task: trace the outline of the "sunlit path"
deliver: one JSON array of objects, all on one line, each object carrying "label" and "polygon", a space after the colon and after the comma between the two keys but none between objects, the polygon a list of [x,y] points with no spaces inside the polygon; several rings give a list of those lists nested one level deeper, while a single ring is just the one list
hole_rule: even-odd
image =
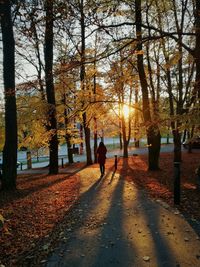
[{"label": "sunlit path", "polygon": [[[116,266],[131,267],[171,267],[176,266],[187,267],[192,266],[196,267],[200,266],[200,242],[197,236],[185,220],[176,212],[172,210],[168,210],[155,202],[147,198],[143,191],[138,190],[133,183],[126,181],[121,173],[113,173],[113,170],[107,170],[105,177],[99,177],[99,170],[96,168],[87,168],[80,172],[82,184],[82,194],[80,202],[75,211],[74,223],[64,232],[59,245],[48,259],[46,266],[49,267],[57,266],[76,267],[112,267]],[[75,220],[79,221],[78,225]]]}]

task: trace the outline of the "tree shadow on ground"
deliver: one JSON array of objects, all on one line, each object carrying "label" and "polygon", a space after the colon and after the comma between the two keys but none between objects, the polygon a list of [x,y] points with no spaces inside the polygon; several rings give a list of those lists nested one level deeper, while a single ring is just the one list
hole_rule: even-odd
[{"label": "tree shadow on ground", "polygon": [[[67,227],[74,230],[72,232],[67,246],[63,244],[59,246],[59,251],[73,251],[71,256],[66,252],[62,258],[59,257],[58,253],[53,255],[47,266],[66,266],[82,267],[86,266],[90,267],[107,266],[122,266],[124,267],[137,266],[137,257],[138,247],[137,240],[129,239],[124,228],[124,218],[126,211],[124,204],[124,193],[126,180],[125,180],[123,168],[127,169],[129,166],[126,160],[123,160],[121,172],[119,169],[119,175],[117,179],[115,170],[106,174],[107,175],[98,179],[90,188],[86,193],[81,196],[78,206],[73,210],[72,214],[68,214],[66,218],[68,220],[73,217],[73,224]],[[137,205],[141,205],[142,214],[141,215],[147,224],[152,225],[149,229],[150,233],[150,237],[153,241],[152,245],[155,249],[158,266],[170,266],[165,264],[165,262],[175,263],[174,256],[168,245],[167,241],[159,230],[159,207],[153,208],[150,200],[146,201],[142,192],[137,192],[137,197],[133,200],[132,209],[135,209]],[[100,219],[94,229],[90,228],[89,231],[97,231],[99,234],[91,237],[92,234],[82,236],[78,234],[84,226],[85,222],[89,223],[87,218],[91,216],[90,211],[95,209],[98,204],[95,200],[98,194],[103,190],[103,186],[111,186],[111,182],[114,188],[112,193],[110,196],[110,203],[106,216]],[[140,266],[142,267],[143,265],[140,260]],[[84,258],[80,256],[84,254]],[[146,266],[145,261],[143,266]],[[143,203],[145,203],[143,208]]]},{"label": "tree shadow on ground", "polygon": [[[56,248],[56,252],[50,255],[46,266],[61,266],[85,267],[120,266],[127,267],[134,266],[137,262],[136,258],[138,250],[137,240],[133,239],[129,240],[125,234],[123,227],[125,213],[124,200],[124,193],[128,184],[134,187],[137,180],[137,174],[147,172],[142,169],[137,169],[137,165],[132,171],[132,166],[125,158],[121,162],[121,167],[115,172],[111,167],[104,177],[100,176],[85,193],[82,194],[75,204],[67,213],[64,219],[56,225],[50,234],[50,238],[52,247]],[[167,239],[159,229],[160,211],[159,206],[154,203],[145,196],[143,191],[137,190],[136,199],[132,199],[131,209],[134,211],[139,210],[139,213],[135,216],[141,216],[145,222],[149,227],[149,233],[155,253],[158,266],[172,266],[171,263],[175,264],[174,254],[168,243]],[[94,216],[90,213],[99,205],[101,198],[98,198],[98,195],[109,186],[113,187],[112,193],[106,196],[109,203],[109,208],[102,218],[100,213]],[[36,266],[44,255],[35,253],[38,257],[27,261],[25,266]],[[40,247],[48,241],[41,239],[37,246]],[[60,232],[64,232],[62,236],[66,238],[67,242],[60,240]],[[146,263],[143,264],[139,267],[146,266]],[[85,235],[84,230],[89,234]],[[76,247],[77,242],[80,247]],[[118,247],[117,254],[115,248]],[[125,176],[128,172],[128,178]],[[134,229],[134,220],[132,226]],[[131,175],[134,179],[130,179]],[[115,177],[119,174],[118,178]]]},{"label": "tree shadow on ground", "polygon": [[[21,199],[26,197],[38,191],[40,191],[47,188],[59,183],[63,182],[63,181],[68,179],[74,175],[78,173],[85,168],[87,167],[85,166],[82,167],[67,175],[64,174],[52,175],[43,174],[38,176],[39,175],[29,175],[29,180],[27,177],[27,182],[30,186],[31,187],[23,188],[18,188],[17,190],[13,191],[9,191],[1,192],[0,201],[0,206],[3,207],[9,203],[13,201]],[[39,183],[33,186],[31,182],[35,181],[36,179]],[[22,185],[26,182],[22,181]],[[49,178],[52,177],[53,179]]]},{"label": "tree shadow on ground", "polygon": [[[166,237],[160,230],[160,218],[161,214],[160,210],[160,206],[155,203],[150,199],[148,198],[146,193],[142,190],[137,190],[137,196],[136,203],[132,203],[134,208],[135,206],[143,218],[145,223],[148,228],[150,236],[153,242],[151,245],[154,249],[156,257],[157,266],[174,266],[171,264],[176,264],[175,257],[172,249],[169,245]],[[139,174],[139,172],[144,172],[144,170],[138,170],[137,167],[133,169],[131,162],[134,163],[128,159],[123,159],[122,167],[120,173],[126,181],[125,173],[128,173],[128,177],[131,174],[133,183],[132,184],[135,188],[135,185],[140,186],[140,183],[137,183],[137,177]],[[141,226],[140,230],[145,226]],[[127,181],[131,181],[128,178]],[[137,246],[137,244],[134,245]]]}]

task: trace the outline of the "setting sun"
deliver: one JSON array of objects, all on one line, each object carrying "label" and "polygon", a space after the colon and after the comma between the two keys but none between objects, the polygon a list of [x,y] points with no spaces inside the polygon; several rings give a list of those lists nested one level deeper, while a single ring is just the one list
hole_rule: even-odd
[{"label": "setting sun", "polygon": [[128,118],[130,115],[130,110],[129,106],[125,105],[124,104],[122,111],[125,118]]}]

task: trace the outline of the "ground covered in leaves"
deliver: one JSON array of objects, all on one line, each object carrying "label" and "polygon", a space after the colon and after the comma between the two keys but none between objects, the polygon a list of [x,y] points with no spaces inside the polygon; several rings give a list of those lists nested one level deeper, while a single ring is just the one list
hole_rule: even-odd
[{"label": "ground covered in leaves", "polygon": [[[162,200],[171,206],[174,206],[174,176],[173,155],[170,153],[162,153],[160,159],[160,171],[148,171],[148,167],[147,162],[148,160],[146,155],[134,156],[130,157],[127,161],[121,158],[118,163],[118,170],[121,174],[128,181],[134,182],[135,185],[147,191],[150,196],[155,199],[160,199]],[[185,151],[182,155],[182,161],[180,165],[181,191],[180,199],[181,203],[176,207],[192,220],[200,222],[200,192],[197,188],[197,176],[195,173],[196,168],[200,165],[200,151],[195,149],[193,153],[189,153]]]},{"label": "ground covered in leaves", "polygon": [[[31,261],[33,253],[36,256],[39,246],[43,246],[43,250],[48,252],[48,248],[49,240],[60,226],[67,213],[73,208],[80,195],[80,181],[78,172],[55,175],[38,174],[32,175],[22,175],[17,178],[17,192],[0,193],[0,266],[5,263],[5,266],[18,266],[24,257],[30,257]],[[147,156],[143,155],[139,156],[135,155],[127,159],[119,158],[117,170],[123,178],[132,183],[139,188],[144,189],[153,199],[161,199],[173,207],[173,185],[174,179],[173,156],[171,153],[162,153],[160,160],[160,171],[147,171]],[[200,211],[199,207],[200,201],[200,194],[196,188],[196,179],[195,170],[200,164],[200,150],[193,153],[183,153],[181,168],[181,204],[179,208],[183,213],[188,215],[193,220],[200,221]],[[106,171],[110,170],[114,171],[114,159],[108,159],[106,165]],[[98,169],[98,164],[91,166]],[[76,168],[81,168],[79,163]],[[53,239],[57,239],[56,234]]]},{"label": "ground covered in leaves", "polygon": [[24,253],[34,249],[43,238],[48,237],[48,235],[62,219],[64,215],[72,206],[78,197],[80,188],[78,174],[71,175],[67,174],[51,175],[42,174],[34,175],[22,175],[17,178],[17,192],[1,193],[0,198],[0,213],[3,217],[4,222],[1,222],[0,237],[0,258],[1,262],[5,264],[5,266],[18,266],[16,262]]}]

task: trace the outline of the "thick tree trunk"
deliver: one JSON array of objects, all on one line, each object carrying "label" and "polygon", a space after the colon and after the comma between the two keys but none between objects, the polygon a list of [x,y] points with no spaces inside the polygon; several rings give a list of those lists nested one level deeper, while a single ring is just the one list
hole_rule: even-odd
[{"label": "thick tree trunk", "polygon": [[16,182],[17,172],[16,168],[17,160],[17,114],[16,107],[15,84],[15,43],[13,33],[13,28],[11,16],[11,5],[10,1],[1,0],[0,3],[1,28],[2,30],[3,52],[3,75],[4,83],[5,105],[5,144],[3,150],[3,169],[2,186],[2,190],[11,190],[16,188]]},{"label": "thick tree trunk", "polygon": [[153,124],[151,117],[150,110],[150,106],[148,92],[148,86],[145,73],[143,59],[143,54],[141,53],[142,49],[142,32],[141,25],[142,21],[141,14],[141,0],[135,0],[135,4],[136,10],[135,9],[136,23],[136,32],[138,45],[137,46],[138,53],[137,58],[137,63],[140,80],[141,87],[142,91],[143,113],[144,121],[146,125],[147,129],[146,131],[147,133],[147,138],[149,150],[148,161],[149,169],[151,170],[155,170],[159,169],[159,165],[160,143],[160,134],[158,126]]},{"label": "thick tree trunk", "polygon": [[195,20],[196,38],[195,56],[196,70],[195,87],[194,93],[194,97],[198,98],[198,103],[200,103],[200,1],[198,0],[196,0]]},{"label": "thick tree trunk", "polygon": [[58,147],[57,128],[56,111],[55,94],[53,80],[53,70],[52,72],[53,66],[53,1],[51,0],[46,0],[46,18],[45,41],[45,71],[46,89],[47,99],[49,106],[49,113],[48,111],[49,119],[49,124],[48,129],[51,133],[49,144],[50,163],[49,166],[49,174],[57,174],[58,172]]},{"label": "thick tree trunk", "polygon": [[124,158],[128,158],[128,149],[129,141],[127,140],[126,133],[126,124],[124,116],[122,114],[122,129],[123,145],[123,156]]},{"label": "thick tree trunk", "polygon": [[66,137],[66,141],[68,153],[68,163],[71,164],[74,162],[73,159],[73,154],[72,147],[70,141],[69,143],[67,138]]},{"label": "thick tree trunk", "polygon": [[128,158],[128,142],[126,141],[124,141],[123,155],[124,158]]},{"label": "thick tree trunk", "polygon": [[160,153],[161,139],[160,132],[157,126],[151,126],[153,127],[149,127],[147,137],[148,144],[149,158],[149,170],[155,170],[159,169],[159,159]]}]

